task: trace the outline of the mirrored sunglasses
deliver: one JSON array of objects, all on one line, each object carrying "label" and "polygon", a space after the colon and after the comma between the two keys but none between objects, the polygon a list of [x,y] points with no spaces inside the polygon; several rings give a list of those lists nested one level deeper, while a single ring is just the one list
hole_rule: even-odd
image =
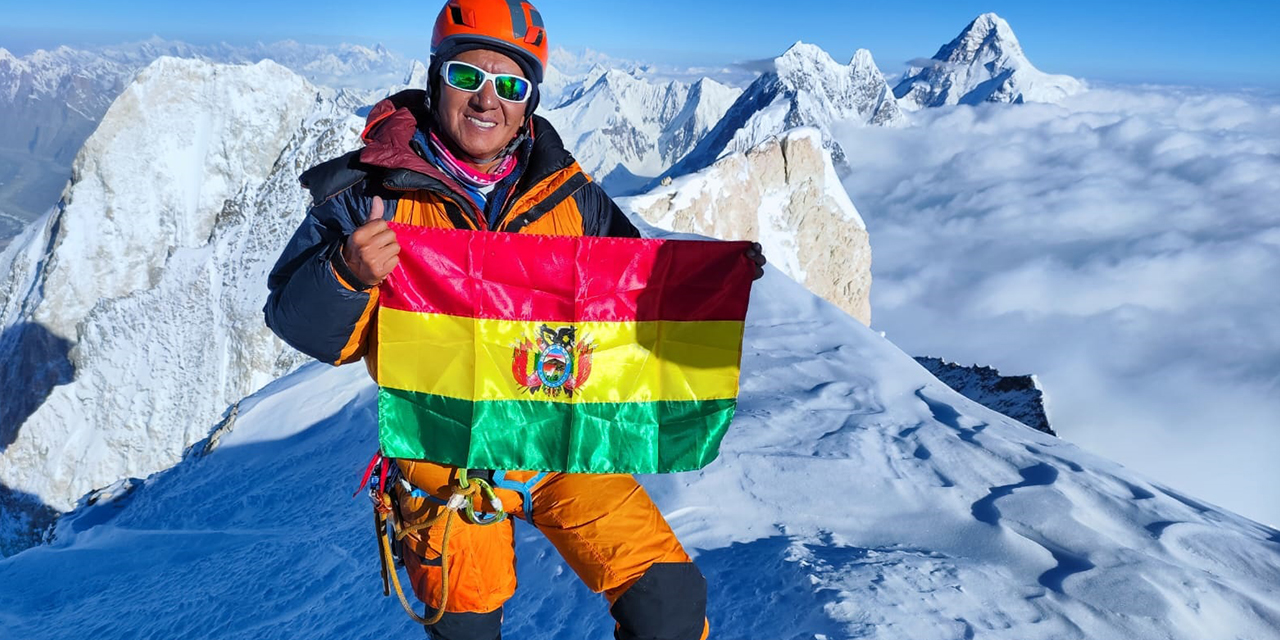
[{"label": "mirrored sunglasses", "polygon": [[500,99],[514,103],[523,103],[529,99],[532,87],[530,81],[518,75],[489,73],[475,66],[459,61],[449,61],[444,64],[443,69],[444,80],[449,86],[462,91],[473,93],[479,92],[487,81],[492,81],[495,93]]}]

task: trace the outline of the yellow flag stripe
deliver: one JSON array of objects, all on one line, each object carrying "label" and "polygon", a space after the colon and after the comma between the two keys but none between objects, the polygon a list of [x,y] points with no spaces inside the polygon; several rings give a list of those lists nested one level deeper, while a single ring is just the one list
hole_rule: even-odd
[{"label": "yellow flag stripe", "polygon": [[[383,307],[378,313],[378,383],[384,387],[474,401],[530,400],[556,402],[605,403],[706,400],[736,398],[743,323],[739,321],[680,321],[549,323],[483,319],[395,310]],[[553,395],[540,388],[532,392],[518,383],[512,367],[520,345],[529,345],[527,375],[534,372],[541,327],[545,325],[554,333],[567,326],[575,327],[575,344],[591,344],[590,374],[572,396],[562,391]],[[572,366],[580,369],[583,357],[575,357]]]}]

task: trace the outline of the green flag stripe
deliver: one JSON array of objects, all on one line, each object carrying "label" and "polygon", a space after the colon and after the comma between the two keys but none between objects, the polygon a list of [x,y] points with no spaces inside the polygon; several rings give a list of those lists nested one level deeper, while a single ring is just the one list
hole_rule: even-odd
[{"label": "green flag stripe", "polygon": [[559,471],[577,473],[664,473],[698,469],[713,461],[735,410],[736,399],[634,403],[553,403],[530,400],[471,401],[387,388],[379,389],[380,439],[383,454],[391,457],[425,459],[466,468]]}]

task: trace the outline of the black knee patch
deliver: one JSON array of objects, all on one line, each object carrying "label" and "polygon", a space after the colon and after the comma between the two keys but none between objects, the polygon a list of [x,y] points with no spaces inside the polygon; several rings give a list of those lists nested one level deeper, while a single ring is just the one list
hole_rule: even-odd
[{"label": "black knee patch", "polygon": [[[502,607],[487,613],[446,612],[437,624],[427,627],[427,636],[433,640],[501,640]],[[433,613],[428,609],[428,614]]]},{"label": "black knee patch", "polygon": [[638,581],[619,597],[610,610],[618,625],[615,635],[616,640],[699,640],[703,632],[706,612],[706,581],[696,566],[690,563],[660,563],[652,565]]}]

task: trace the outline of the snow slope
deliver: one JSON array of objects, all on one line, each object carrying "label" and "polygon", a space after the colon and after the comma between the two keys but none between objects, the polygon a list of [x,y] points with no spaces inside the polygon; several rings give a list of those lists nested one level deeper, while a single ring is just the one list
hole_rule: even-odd
[{"label": "snow slope", "polygon": [[[642,479],[709,578],[712,633],[723,638],[1041,639],[1104,638],[1276,638],[1280,622],[1280,533],[1165,488],[1107,461],[985,409],[953,393],[885,339],[771,270],[756,286],[748,322],[739,413],[716,461],[702,471]],[[86,507],[61,522],[55,542],[0,561],[0,628],[13,638],[87,637],[328,638],[421,636],[393,599],[381,596],[367,501],[350,495],[375,442],[373,389],[360,365],[334,369],[316,363],[285,377],[241,403],[237,420],[212,451],[151,477],[125,496]],[[515,638],[608,638],[613,630],[603,600],[586,592],[537,532],[517,524],[520,590],[507,608],[504,635]]]},{"label": "snow slope", "polygon": [[1070,76],[1046,74],[1035,68],[1026,57],[1018,40],[1007,22],[994,13],[984,13],[971,22],[957,37],[938,51],[931,60],[911,67],[893,90],[903,107],[913,110],[925,107],[992,102],[1056,102],[1086,89],[1084,83]]}]

